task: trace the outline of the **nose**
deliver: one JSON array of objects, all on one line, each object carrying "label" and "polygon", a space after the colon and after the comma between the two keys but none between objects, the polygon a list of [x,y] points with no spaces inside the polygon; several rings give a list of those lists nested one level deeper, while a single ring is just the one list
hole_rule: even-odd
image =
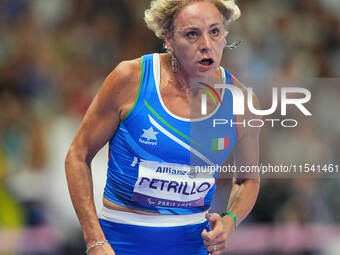
[{"label": "nose", "polygon": [[202,35],[200,39],[200,51],[204,53],[205,52],[209,52],[211,49],[212,45],[210,36],[206,34],[202,34]]}]

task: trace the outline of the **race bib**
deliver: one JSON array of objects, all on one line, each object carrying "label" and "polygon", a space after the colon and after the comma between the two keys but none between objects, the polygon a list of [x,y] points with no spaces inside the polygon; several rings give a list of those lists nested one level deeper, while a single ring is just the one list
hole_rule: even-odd
[{"label": "race bib", "polygon": [[179,208],[198,207],[204,205],[204,199],[209,190],[215,185],[215,179],[211,174],[209,175],[197,173],[194,169],[187,165],[168,163],[163,163],[152,161],[141,160],[139,164],[139,170],[138,179],[134,187],[132,200],[149,206],[162,207],[170,207]]}]

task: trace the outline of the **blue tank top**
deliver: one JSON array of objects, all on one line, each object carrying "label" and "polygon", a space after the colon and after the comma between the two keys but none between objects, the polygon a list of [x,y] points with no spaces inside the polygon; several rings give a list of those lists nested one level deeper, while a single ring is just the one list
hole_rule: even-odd
[{"label": "blue tank top", "polygon": [[[109,142],[109,157],[106,186],[104,192],[104,197],[110,201],[123,206],[135,209],[166,214],[188,214],[206,211],[210,206],[214,192],[216,188],[215,181],[218,174],[219,168],[228,157],[237,141],[238,134],[235,125],[218,125],[213,128],[213,119],[220,119],[236,122],[233,112],[233,98],[229,90],[221,90],[222,104],[218,104],[214,112],[202,118],[193,120],[182,118],[171,113],[164,104],[160,95],[160,66],[158,53],[142,56],[141,65],[142,70],[138,94],[134,105],[126,117],[120,123],[114,135]],[[221,67],[223,81],[228,84],[232,84],[231,75]],[[210,96],[215,96],[210,92]]]}]

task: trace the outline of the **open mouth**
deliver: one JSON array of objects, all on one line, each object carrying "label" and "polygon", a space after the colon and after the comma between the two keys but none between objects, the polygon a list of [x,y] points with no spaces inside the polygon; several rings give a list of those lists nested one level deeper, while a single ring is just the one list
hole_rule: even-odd
[{"label": "open mouth", "polygon": [[200,61],[198,62],[201,64],[205,66],[209,66],[213,64],[214,63],[213,59],[209,58],[205,58]]}]

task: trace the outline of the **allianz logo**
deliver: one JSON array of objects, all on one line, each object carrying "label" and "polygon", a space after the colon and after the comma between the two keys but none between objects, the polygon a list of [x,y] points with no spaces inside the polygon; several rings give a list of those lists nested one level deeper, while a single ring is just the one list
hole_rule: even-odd
[{"label": "allianz logo", "polygon": [[156,146],[157,144],[157,139],[156,134],[157,136],[158,132],[155,132],[151,126],[149,129],[143,129],[143,134],[140,136],[138,141],[141,143],[149,145]]},{"label": "allianz logo", "polygon": [[157,173],[163,173],[175,175],[186,175],[187,173],[187,171],[173,168],[171,167],[159,167],[161,166],[157,167],[156,172]]}]

